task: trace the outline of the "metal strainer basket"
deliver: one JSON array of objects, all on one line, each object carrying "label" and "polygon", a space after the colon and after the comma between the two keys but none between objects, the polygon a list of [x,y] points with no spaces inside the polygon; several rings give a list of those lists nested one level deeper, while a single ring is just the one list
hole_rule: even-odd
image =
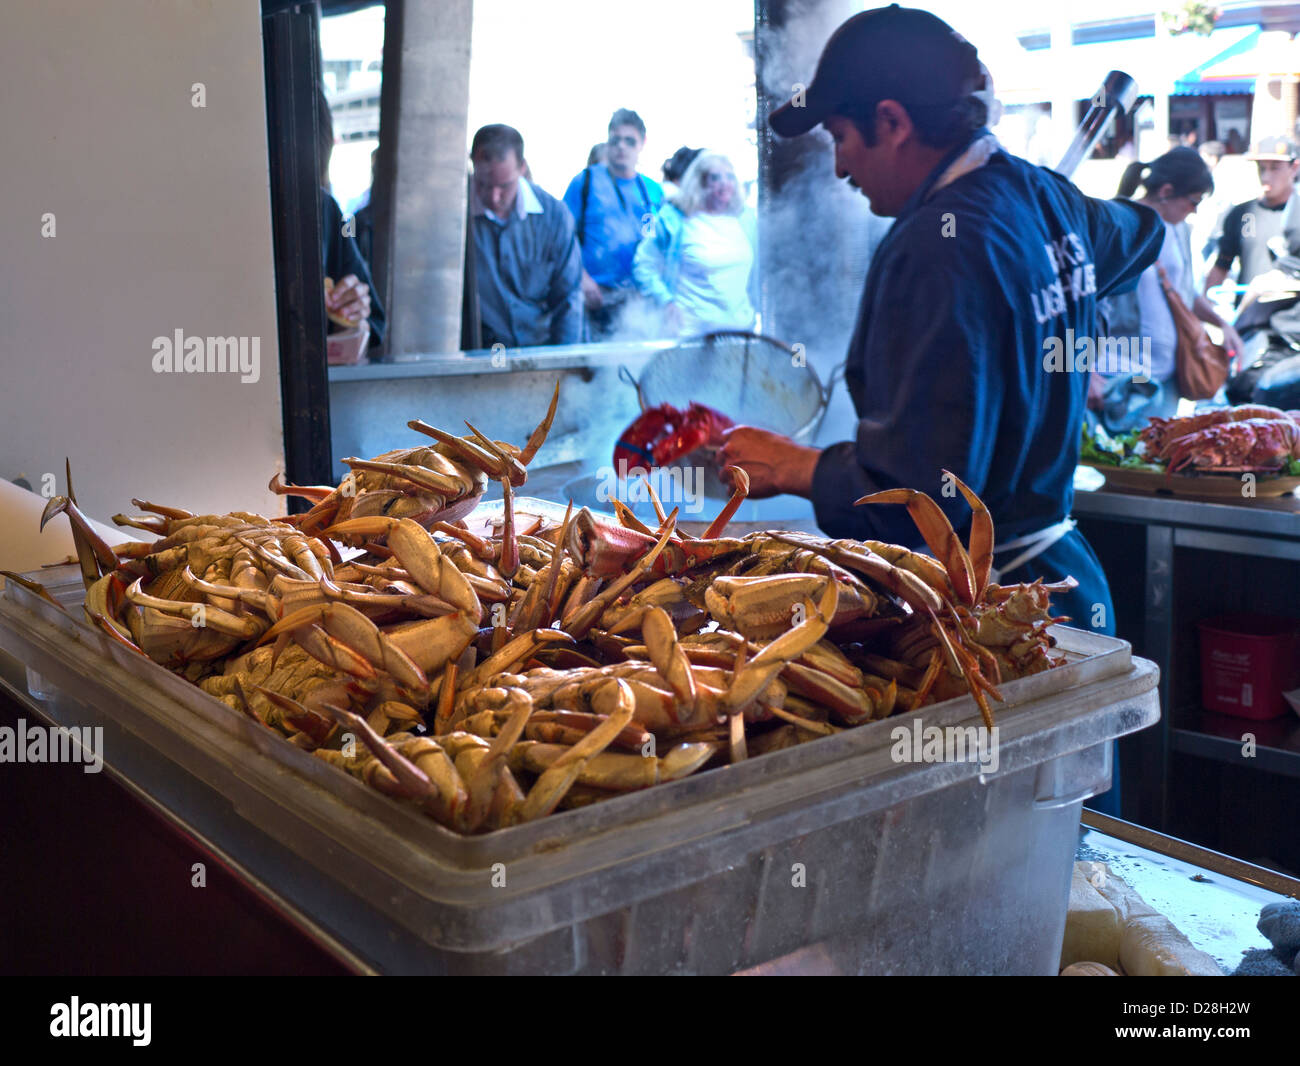
[{"label": "metal strainer basket", "polygon": [[824,417],[833,384],[823,386],[802,351],[772,338],[746,331],[732,330],[711,332],[655,354],[637,382],[624,366],[619,377],[636,387],[642,410],[665,403],[684,409],[692,402],[702,403],[728,416],[737,424],[753,425],[801,440],[812,437]]}]

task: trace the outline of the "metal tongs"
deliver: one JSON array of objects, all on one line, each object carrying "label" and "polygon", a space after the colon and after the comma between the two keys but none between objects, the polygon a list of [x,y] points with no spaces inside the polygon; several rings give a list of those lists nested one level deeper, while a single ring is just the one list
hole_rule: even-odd
[{"label": "metal tongs", "polygon": [[1132,77],[1120,70],[1111,70],[1099,89],[1056,170],[1065,177],[1071,178],[1081,162],[1087,158],[1117,116],[1130,113],[1138,97],[1138,85]]}]

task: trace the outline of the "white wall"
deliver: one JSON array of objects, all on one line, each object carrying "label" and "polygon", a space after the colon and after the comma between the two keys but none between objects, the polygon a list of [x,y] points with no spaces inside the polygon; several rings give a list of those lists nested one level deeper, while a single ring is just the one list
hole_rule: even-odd
[{"label": "white wall", "polygon": [[[26,477],[39,492],[43,473],[55,472],[62,493],[64,456],[70,456],[78,501],[96,518],[131,509],[131,496],[211,512],[239,509],[284,513],[265,485],[283,459],[260,19],[258,0],[5,0],[4,30],[0,35],[0,174],[0,478]],[[260,338],[260,378],[243,383],[238,374],[155,374],[153,340],[181,329],[188,336]],[[192,85],[200,81],[206,88],[206,108],[193,107]],[[42,237],[42,215],[55,215],[55,237]]]}]

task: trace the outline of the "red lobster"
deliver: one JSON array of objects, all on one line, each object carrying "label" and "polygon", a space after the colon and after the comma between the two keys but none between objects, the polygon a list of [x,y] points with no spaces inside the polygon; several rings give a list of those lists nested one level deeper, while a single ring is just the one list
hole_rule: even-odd
[{"label": "red lobster", "polygon": [[1141,431],[1139,438],[1146,446],[1147,456],[1163,456],[1173,442],[1181,438],[1213,426],[1252,419],[1277,420],[1287,420],[1288,414],[1276,408],[1262,405],[1244,405],[1236,407],[1224,408],[1182,418],[1150,418],[1148,426]]},{"label": "red lobster", "polygon": [[1288,417],[1275,419],[1252,418],[1213,425],[1171,440],[1159,455],[1169,461],[1168,472],[1173,473],[1187,466],[1219,472],[1276,472],[1292,457],[1300,458],[1300,426]]},{"label": "red lobster", "polygon": [[614,449],[614,466],[621,476],[637,468],[648,471],[652,467],[665,466],[703,446],[720,447],[723,442],[723,432],[735,425],[731,419],[710,407],[692,401],[684,412],[668,404],[648,408],[623,432]]}]

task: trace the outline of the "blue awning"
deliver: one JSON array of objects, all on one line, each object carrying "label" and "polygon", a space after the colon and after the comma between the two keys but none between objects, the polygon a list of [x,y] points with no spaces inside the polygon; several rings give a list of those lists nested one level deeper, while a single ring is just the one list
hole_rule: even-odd
[{"label": "blue awning", "polygon": [[1259,44],[1261,32],[1260,27],[1254,27],[1248,34],[1198,65],[1177,81],[1173,90],[1174,94],[1197,95],[1252,93],[1254,89],[1254,79],[1232,78],[1215,78],[1214,71],[1228,62],[1254,50]]},{"label": "blue awning", "polygon": [[1256,25],[1215,29],[1208,37],[1189,32],[1175,36],[1148,36],[1029,51],[1019,48],[991,54],[988,59],[999,97],[1013,104],[1048,99],[1063,90],[1075,99],[1086,99],[1096,92],[1109,69],[1121,69],[1136,79],[1141,95],[1194,93],[1253,92],[1254,78],[1244,79],[1239,71],[1223,72],[1233,83],[1229,88],[1224,77],[1215,82],[1208,78],[1218,63],[1252,50],[1262,31]]}]

